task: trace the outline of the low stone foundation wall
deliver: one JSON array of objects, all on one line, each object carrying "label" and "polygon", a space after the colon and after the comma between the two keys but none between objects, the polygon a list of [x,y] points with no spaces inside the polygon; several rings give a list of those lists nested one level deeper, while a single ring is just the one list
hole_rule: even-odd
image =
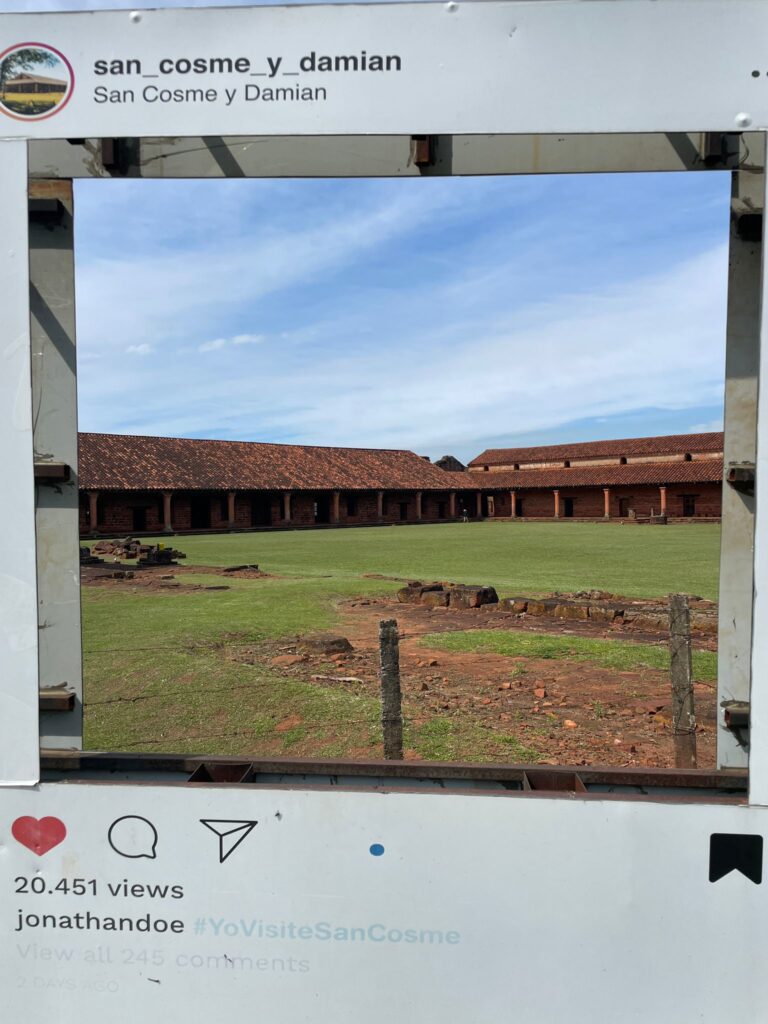
[{"label": "low stone foundation wall", "polygon": [[[585,620],[640,632],[668,633],[669,625],[668,601],[646,601],[629,599],[601,591],[579,592],[575,594],[555,594],[545,597],[507,597],[499,600],[496,590],[489,586],[475,586],[442,582],[425,583],[414,581],[397,591],[397,599],[401,603],[443,608],[468,609],[488,606],[488,610],[498,609],[512,612],[522,617],[548,617],[564,620]],[[690,597],[692,632],[715,637],[718,627],[718,609],[716,603],[697,597]]]},{"label": "low stone foundation wall", "polygon": [[[668,601],[651,602],[627,600],[613,595],[597,592],[592,595],[554,595],[544,598],[503,598],[498,606],[518,614],[538,617],[545,616],[566,620],[587,620],[620,626],[631,630],[666,633],[669,628],[669,616]],[[709,635],[717,635],[718,611],[716,603],[694,597],[690,599],[692,632]]]},{"label": "low stone foundation wall", "polygon": [[397,598],[400,603],[420,604],[429,607],[445,607],[467,609],[488,605],[498,604],[499,600],[496,590],[492,587],[445,583],[435,583],[425,584],[415,581],[398,591]]}]

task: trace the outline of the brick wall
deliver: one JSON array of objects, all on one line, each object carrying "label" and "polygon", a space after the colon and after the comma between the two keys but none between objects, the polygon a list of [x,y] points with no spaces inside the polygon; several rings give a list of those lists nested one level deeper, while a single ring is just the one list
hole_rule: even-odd
[{"label": "brick wall", "polygon": [[422,519],[425,521],[433,521],[437,522],[450,519],[450,503],[449,492],[425,492],[422,496]]},{"label": "brick wall", "polygon": [[[565,509],[565,499],[569,498],[573,499],[573,518],[598,518],[604,516],[604,497],[602,488],[580,488],[571,490],[563,489],[560,493],[560,515],[564,517]],[[551,502],[554,504],[554,497]]]},{"label": "brick wall", "polygon": [[708,483],[667,487],[667,512],[669,516],[676,517],[684,515],[683,502],[683,495],[689,495],[694,496],[695,508],[695,518],[702,517],[720,517],[722,513],[722,489],[720,484]]},{"label": "brick wall", "polygon": [[[511,497],[509,491],[501,491],[499,492],[492,492],[493,504],[493,513],[494,517],[509,517],[511,514]],[[490,506],[489,508],[489,516],[490,514]]]},{"label": "brick wall", "polygon": [[522,503],[522,516],[526,518],[548,518],[554,516],[554,497],[552,491],[517,491],[518,504]]},{"label": "brick wall", "polygon": [[[146,533],[161,533],[163,528],[163,496],[156,492],[103,492],[99,500],[98,532],[105,534],[130,534],[139,532],[135,510],[146,517]],[[210,513],[210,530],[228,529],[227,492],[177,492],[172,499],[172,520],[174,531],[192,530],[194,504],[199,512]],[[261,526],[285,526],[282,493],[238,492],[235,502],[235,528],[245,530]],[[682,517],[684,513],[684,495],[694,497],[694,518],[721,516],[721,485],[713,483],[668,486],[667,491],[667,510],[670,517]],[[610,516],[616,518],[632,509],[638,517],[660,512],[661,500],[659,487],[639,485],[631,488],[612,488],[610,494]],[[331,522],[333,515],[333,492],[293,492],[290,525],[304,527],[315,525],[317,512],[321,522]],[[371,525],[379,522],[376,491],[340,493],[339,524],[344,525]],[[560,518],[565,518],[565,499],[573,499],[573,518],[604,518],[603,488],[560,489]],[[517,490],[518,514],[525,518],[554,518],[554,496],[551,489],[536,491]],[[416,522],[416,496],[414,492],[391,491],[385,493],[383,523]],[[422,522],[450,521],[450,491],[422,493]],[[457,491],[456,516],[465,508],[472,519],[476,516],[477,491]],[[506,490],[493,492],[495,518],[508,518],[511,513],[510,493]],[[86,535],[94,529],[88,522],[88,498],[84,493],[80,498],[79,521],[80,533]],[[252,507],[254,500],[269,512],[269,522],[254,522]],[[354,512],[350,512],[349,497],[354,497]]]},{"label": "brick wall", "polygon": [[[340,496],[339,513],[339,522],[343,524],[352,525],[365,523],[369,524],[378,522],[377,492],[342,492]],[[350,515],[350,500],[354,505],[354,513]],[[332,495],[331,497],[331,513],[332,511]]]},{"label": "brick wall", "polygon": [[[162,498],[159,494],[151,492],[102,492],[98,502],[99,521],[96,528],[102,533],[114,533],[126,535],[136,532],[137,519],[134,514],[134,510],[139,510],[137,514],[144,513],[147,532],[157,532],[162,530]],[[81,503],[80,523],[83,530],[87,529],[83,507]]]}]

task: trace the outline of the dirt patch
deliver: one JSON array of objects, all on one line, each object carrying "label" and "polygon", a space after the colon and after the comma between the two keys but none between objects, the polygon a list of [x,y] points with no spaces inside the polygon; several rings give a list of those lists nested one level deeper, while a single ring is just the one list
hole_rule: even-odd
[{"label": "dirt patch", "polygon": [[[397,603],[393,597],[360,598],[338,604],[338,634],[351,642],[351,651],[307,647],[302,637],[251,645],[247,636],[233,632],[222,639],[220,656],[232,661],[268,666],[277,677],[296,679],[323,690],[334,689],[378,699],[378,633],[380,620],[396,618],[401,630],[401,668],[406,722],[420,731],[447,721],[471,737],[455,755],[457,760],[538,760],[543,763],[670,767],[674,765],[669,674],[651,669],[619,671],[583,661],[447,651],[424,647],[425,634],[476,629],[539,633],[664,643],[657,630],[634,627],[630,633],[615,622],[592,618],[567,620],[518,612],[504,604],[461,609]],[[108,564],[82,568],[83,585],[146,591],[199,591],[208,587],[184,579],[196,574],[220,577],[221,586],[238,577],[257,581],[267,575],[251,568],[227,573],[224,568],[179,566],[165,571],[124,566],[135,575],[130,579],[109,578],[118,567]],[[695,687],[700,768],[714,768],[716,733],[716,685],[699,682]],[[275,720],[272,734],[259,738],[262,755],[284,752],[286,739],[312,727],[287,700]],[[363,745],[362,723],[342,756],[367,758],[379,752]],[[697,649],[716,650],[716,637],[698,634],[693,642]],[[294,744],[290,751],[313,757],[317,740],[309,738],[306,749]],[[407,750],[409,760],[418,756],[414,750]]]},{"label": "dirt patch", "polygon": [[[255,579],[270,578],[268,574],[252,568],[246,568],[234,570],[221,567],[189,566],[164,566],[144,568],[132,563],[106,562],[102,565],[90,566],[81,566],[81,585],[121,589],[130,588],[153,591],[170,590],[178,592],[229,590],[228,581],[234,579]],[[184,583],[184,576],[204,575],[221,577],[221,584]]]},{"label": "dirt patch", "polygon": [[[478,653],[451,652],[423,646],[425,634],[482,628],[618,639],[615,627],[589,620],[563,621],[544,617],[537,622],[503,610],[433,608],[399,604],[391,599],[365,599],[341,603],[339,630],[351,643],[354,650],[332,654],[308,650],[301,637],[268,651],[263,645],[229,648],[228,657],[251,664],[268,662],[282,673],[322,687],[378,697],[378,627],[381,619],[397,617],[401,632],[401,671],[406,721],[417,727],[441,719],[474,724],[498,740],[511,737],[516,744],[535,752],[533,759],[544,763],[668,767],[674,766],[669,678],[666,672],[650,669],[618,671],[587,662]],[[699,767],[714,768],[716,739],[716,686],[712,683],[695,684]],[[714,649],[714,638],[698,637],[693,643],[699,649]],[[482,750],[467,749],[460,758],[469,761],[484,756]],[[632,631],[631,640],[643,640],[642,632]],[[658,644],[658,635],[650,633],[646,641]]]},{"label": "dirt patch", "polygon": [[[432,650],[422,644],[424,634],[475,628],[497,628],[616,638],[616,631],[604,624],[587,621],[560,622],[549,618],[535,625],[511,613],[404,606],[384,599],[346,602],[341,608],[341,630],[354,645],[354,652],[333,658],[339,681],[322,683],[374,694],[378,691],[378,624],[381,618],[397,617],[401,631],[401,667],[406,716],[416,725],[438,717],[469,719],[491,732],[514,736],[521,744],[537,751],[543,763],[630,765],[669,767],[674,765],[669,677],[657,670],[617,671],[586,662]],[[714,767],[716,739],[716,686],[712,683],[695,684],[698,731],[699,767]],[[309,662],[290,669],[308,679],[318,670]],[[694,643],[700,649],[714,649],[715,639],[703,636]],[[359,677],[360,683],[341,682],[341,677]],[[633,630],[632,640],[640,640],[643,634]]]}]

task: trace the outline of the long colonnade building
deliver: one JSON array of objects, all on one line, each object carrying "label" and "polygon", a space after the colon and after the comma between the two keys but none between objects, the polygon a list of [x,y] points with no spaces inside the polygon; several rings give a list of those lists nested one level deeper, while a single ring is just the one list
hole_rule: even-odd
[{"label": "long colonnade building", "polygon": [[488,449],[469,463],[469,472],[482,488],[490,515],[514,518],[547,518],[628,519],[659,515],[683,519],[720,518],[723,471],[723,432],[701,433],[519,448]]},{"label": "long colonnade building", "polygon": [[447,473],[411,451],[340,448],[214,440],[199,440],[86,433],[79,436],[80,534],[120,534],[335,525],[372,525],[382,523],[437,521],[458,517],[466,504],[472,516],[480,515],[480,491],[466,491],[476,483],[468,473]]},{"label": "long colonnade building", "polygon": [[723,470],[723,437],[719,432],[509,449],[489,449],[472,461],[466,471],[455,458],[442,458],[439,464],[406,450],[364,449],[85,433],[79,439],[80,534],[122,534],[433,522],[462,518],[537,519],[640,519],[654,514],[683,519],[716,519],[720,517]]}]

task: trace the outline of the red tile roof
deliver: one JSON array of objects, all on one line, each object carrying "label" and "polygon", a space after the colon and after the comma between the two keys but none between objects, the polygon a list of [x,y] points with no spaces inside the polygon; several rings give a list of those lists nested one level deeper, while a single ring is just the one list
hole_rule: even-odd
[{"label": "red tile roof", "polygon": [[475,486],[485,490],[568,489],[586,487],[610,487],[721,482],[723,478],[723,462],[717,458],[697,461],[685,462],[644,463],[635,464],[543,469],[525,469],[517,471],[498,471],[486,474],[478,473],[466,474],[470,479],[477,482]]},{"label": "red tile roof", "polygon": [[445,490],[456,486],[455,474],[449,474],[412,452],[403,450],[357,449],[230,441],[80,433],[79,438],[79,484],[82,489],[105,490],[227,490],[231,489],[278,490],[370,490]]},{"label": "red tile roof", "polygon": [[497,465],[606,457],[668,455],[690,452],[721,452],[723,448],[723,433],[719,432],[701,433],[611,440],[519,448],[487,449],[470,462],[469,466]]}]

